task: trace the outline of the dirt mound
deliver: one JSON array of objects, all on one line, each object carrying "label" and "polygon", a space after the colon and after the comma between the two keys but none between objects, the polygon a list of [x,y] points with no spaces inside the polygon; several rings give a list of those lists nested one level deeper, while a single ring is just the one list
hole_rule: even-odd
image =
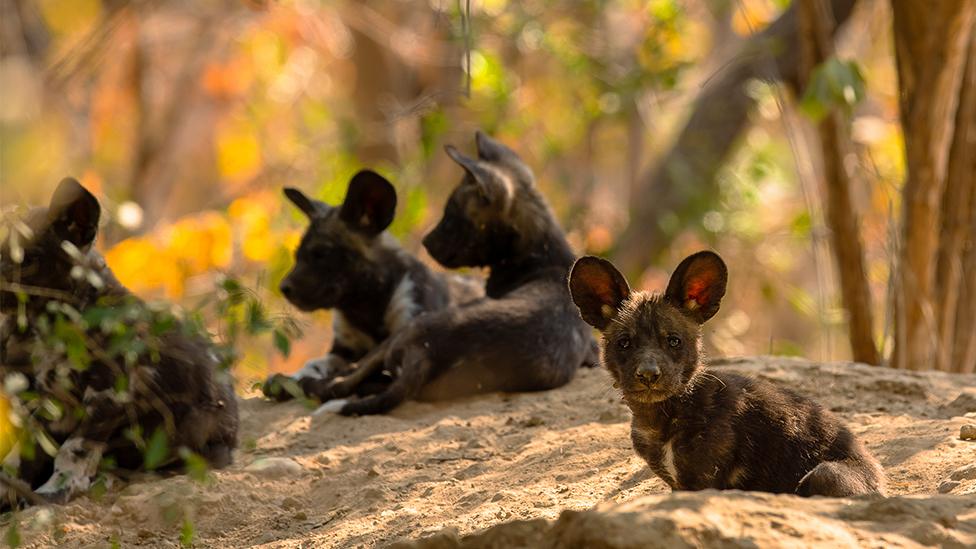
[{"label": "dirt mound", "polygon": [[116,483],[103,496],[82,498],[67,505],[29,509],[15,517],[23,544],[29,547],[78,546],[168,547],[192,538],[198,547],[342,547],[383,545],[397,540],[429,538],[422,543],[496,543],[489,536],[515,536],[504,546],[533,545],[540,539],[549,544],[625,547],[644,531],[662,542],[760,546],[804,543],[901,546],[975,544],[976,470],[976,442],[959,440],[960,427],[976,421],[969,394],[976,389],[976,376],[896,371],[853,364],[819,364],[793,359],[764,357],[717,361],[714,366],[769,379],[809,395],[840,414],[880,459],[889,476],[889,492],[896,497],[885,500],[814,500],[735,492],[669,493],[664,483],[652,475],[630,448],[628,413],[601,370],[584,370],[564,389],[536,394],[490,395],[444,404],[407,403],[390,415],[358,418],[313,417],[298,403],[274,404],[251,398],[242,400],[242,444],[233,467],[213,473],[210,482],[200,483],[183,476],[163,478],[151,475]]},{"label": "dirt mound", "polygon": [[826,548],[939,546],[944,547],[971,547],[976,545],[976,498],[941,496],[928,497],[916,496],[847,500],[817,498],[808,500],[796,497],[734,491],[720,492],[709,490],[642,497],[622,504],[603,504],[586,511],[564,511],[555,523],[540,520],[505,523],[462,538],[452,529],[419,541],[392,544],[395,549],[502,548],[525,547],[552,548],[689,548],[822,547]]}]

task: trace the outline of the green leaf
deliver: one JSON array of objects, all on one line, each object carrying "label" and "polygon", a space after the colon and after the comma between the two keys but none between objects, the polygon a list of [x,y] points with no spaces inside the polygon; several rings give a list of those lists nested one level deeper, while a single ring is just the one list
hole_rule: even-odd
[{"label": "green leaf", "polygon": [[838,108],[849,114],[851,109],[865,97],[865,81],[862,73],[856,62],[850,61],[842,61],[832,57],[816,67],[813,71],[809,82],[800,103],[800,110],[814,121],[818,122],[831,111]]},{"label": "green leaf", "polygon": [[16,516],[14,516],[11,521],[10,525],[5,534],[5,540],[8,546],[12,549],[20,546],[21,542],[21,538],[19,530],[19,525]]},{"label": "green leaf", "polygon": [[146,470],[153,470],[162,465],[168,456],[169,450],[167,436],[162,428],[157,428],[153,433],[148,442],[144,454],[144,466]]},{"label": "green leaf", "polygon": [[188,517],[184,517],[180,535],[180,545],[183,547],[188,547],[192,546],[193,541],[195,534],[195,529],[191,520]]},{"label": "green leaf", "polygon": [[209,473],[209,467],[207,461],[200,455],[182,446],[179,451],[180,457],[184,460],[184,464],[187,475],[195,481],[202,483],[206,482],[210,480]]},{"label": "green leaf", "polygon": [[280,352],[283,357],[288,358],[291,348],[291,342],[287,335],[281,330],[276,328],[273,332],[273,342],[276,349]]},{"label": "green leaf", "polygon": [[246,326],[248,333],[254,335],[262,332],[272,327],[266,318],[264,310],[260,303],[256,301],[251,301],[247,304],[246,315]]}]

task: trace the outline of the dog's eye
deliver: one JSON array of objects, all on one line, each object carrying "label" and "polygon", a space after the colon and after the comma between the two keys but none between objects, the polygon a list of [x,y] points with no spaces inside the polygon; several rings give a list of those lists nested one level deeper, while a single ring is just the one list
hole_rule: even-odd
[{"label": "dog's eye", "polygon": [[617,346],[621,349],[628,349],[631,345],[631,339],[627,336],[622,336],[616,340]]},{"label": "dog's eye", "polygon": [[681,344],[681,339],[676,336],[672,335],[667,338],[668,343],[671,348],[676,348],[680,346]]}]

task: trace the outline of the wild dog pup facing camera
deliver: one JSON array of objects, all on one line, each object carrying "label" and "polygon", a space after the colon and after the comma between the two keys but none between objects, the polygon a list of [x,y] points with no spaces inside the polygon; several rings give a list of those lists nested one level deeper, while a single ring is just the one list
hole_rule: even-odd
[{"label": "wild dog pup facing camera", "polygon": [[702,365],[701,325],[715,314],[726,291],[727,269],[719,255],[704,250],[685,259],[676,269],[663,296],[631,291],[624,277],[609,261],[590,256],[579,259],[570,273],[570,291],[583,319],[602,332],[603,361],[633,414],[631,437],[636,451],[673,490],[734,489],[841,497],[885,492],[885,476],[878,462],[835,416],[811,400],[767,382],[730,373],[708,372]]},{"label": "wild dog pup facing camera", "polygon": [[465,170],[464,178],[449,197],[441,221],[424,240],[424,245],[436,261],[447,267],[489,267],[485,297],[461,306],[450,307],[424,315],[392,339],[384,360],[387,370],[395,372],[393,381],[383,392],[359,399],[330,401],[322,409],[347,414],[374,414],[389,411],[408,398],[430,401],[444,400],[495,391],[516,392],[555,389],[570,381],[579,365],[596,362],[598,350],[589,329],[580,319],[565,287],[565,276],[575,257],[541,194],[535,187],[532,172],[512,150],[480,133],[476,133],[477,158],[471,158],[448,146],[447,154]]},{"label": "wild dog pup facing camera", "polygon": [[[385,230],[393,220],[397,201],[396,192],[392,184],[374,171],[362,170],[351,179],[344,202],[337,208],[309,198],[296,188],[285,188],[284,195],[307,216],[310,222],[295,255],[295,265],[279,286],[283,295],[300,310],[333,309],[334,334],[332,348],[324,357],[311,360],[293,376],[274,375],[265,383],[264,392],[268,397],[283,400],[291,398],[296,390],[308,397],[323,400],[378,392],[391,382],[390,374],[381,368],[387,340],[410,324],[418,315],[483,296],[483,282],[460,276],[437,273],[402,249]],[[289,392],[289,381],[298,385]]]},{"label": "wild dog pup facing camera", "polygon": [[[7,491],[7,503],[13,491],[26,501],[64,501],[88,489],[101,465],[112,463],[120,469],[134,470],[175,465],[193,451],[217,468],[231,463],[238,427],[237,403],[228,373],[219,370],[219,361],[211,342],[200,331],[189,328],[165,308],[150,306],[128,292],[115,278],[102,257],[92,249],[101,212],[97,199],[72,178],[61,181],[47,208],[33,208],[22,216],[10,215],[4,221],[5,236],[0,244],[0,345],[0,377],[11,394],[7,395],[30,434],[5,461],[24,483],[3,482],[21,489]],[[47,454],[55,445],[59,447],[53,457]]]}]

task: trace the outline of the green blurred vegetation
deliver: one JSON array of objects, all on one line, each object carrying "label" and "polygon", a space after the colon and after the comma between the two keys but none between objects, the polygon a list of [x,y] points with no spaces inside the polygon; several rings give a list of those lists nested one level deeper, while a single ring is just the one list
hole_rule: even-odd
[{"label": "green blurred vegetation", "polygon": [[[731,267],[731,290],[707,337],[710,347],[720,354],[795,353],[822,359],[847,358],[842,312],[824,239],[817,184],[809,183],[808,122],[797,116],[798,108],[812,117],[839,104],[850,112],[858,154],[852,160],[865,185],[853,191],[860,209],[874,303],[883,306],[890,254],[885,246],[904,168],[887,13],[876,5],[840,41],[838,59],[821,68],[803,98],[793,98],[777,84],[755,81],[749,87],[760,106],[734,157],[720,170],[718,194],[694,197],[696,215],[629,220],[629,204],[655,198],[635,194],[635,183],[667,150],[701,88],[728,63],[739,45],[782,13],[788,0],[473,1],[468,15],[463,2],[235,1],[125,3],[93,0],[12,1],[2,47],[4,100],[0,103],[0,200],[3,205],[45,203],[58,179],[72,173],[97,195],[107,214],[99,243],[120,280],[144,298],[167,298],[191,309],[237,280],[272,312],[287,307],[277,292],[305,222],[281,197],[281,186],[296,186],[330,203],[341,202],[349,176],[362,167],[375,168],[395,182],[401,199],[392,231],[411,250],[424,255],[418,241],[438,217],[448,191],[462,174],[440,151],[446,142],[472,150],[474,129],[483,129],[514,147],[534,169],[578,253],[607,253],[627,223],[660,223],[676,236],[659,264],[648,265],[639,285],[661,289],[668,271],[687,253],[707,245],[723,253]],[[295,315],[307,337],[276,332],[268,339],[229,335],[240,355],[238,375],[243,388],[270,371],[289,371],[328,348],[329,314]],[[263,327],[265,318],[250,318],[245,306],[243,320]]]}]

